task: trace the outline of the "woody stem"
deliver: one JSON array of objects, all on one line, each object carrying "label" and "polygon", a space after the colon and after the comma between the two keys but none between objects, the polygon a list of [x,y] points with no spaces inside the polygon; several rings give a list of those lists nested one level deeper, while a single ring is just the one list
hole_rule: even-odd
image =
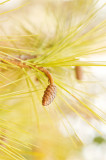
[{"label": "woody stem", "polygon": [[17,66],[21,68],[27,68],[32,69],[34,67],[44,73],[46,73],[44,74],[48,77],[50,84],[53,84],[54,82],[52,75],[50,73],[46,68],[42,67],[38,67],[35,65],[31,66],[33,67],[28,66],[25,62],[21,62],[21,60],[14,59],[12,58],[8,58],[5,56],[0,56],[1,61],[5,63],[10,63]]}]

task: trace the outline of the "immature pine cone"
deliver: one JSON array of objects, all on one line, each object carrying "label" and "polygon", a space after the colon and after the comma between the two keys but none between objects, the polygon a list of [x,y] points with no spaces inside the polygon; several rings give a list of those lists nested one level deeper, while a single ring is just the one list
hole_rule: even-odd
[{"label": "immature pine cone", "polygon": [[44,92],[44,94],[42,100],[42,104],[43,106],[47,106],[47,105],[51,104],[54,99],[56,95],[56,86],[52,84],[48,85],[48,86]]}]

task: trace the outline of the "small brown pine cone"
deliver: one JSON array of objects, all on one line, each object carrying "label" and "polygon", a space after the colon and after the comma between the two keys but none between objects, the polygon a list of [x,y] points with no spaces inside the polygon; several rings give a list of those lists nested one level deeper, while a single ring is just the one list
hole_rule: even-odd
[{"label": "small brown pine cone", "polygon": [[42,100],[42,104],[43,106],[47,106],[47,105],[51,104],[54,99],[56,95],[56,86],[52,84],[48,85],[48,86],[44,92],[44,94]]},{"label": "small brown pine cone", "polygon": [[82,80],[83,78],[83,71],[81,66],[76,66],[75,68],[76,76],[77,80]]}]

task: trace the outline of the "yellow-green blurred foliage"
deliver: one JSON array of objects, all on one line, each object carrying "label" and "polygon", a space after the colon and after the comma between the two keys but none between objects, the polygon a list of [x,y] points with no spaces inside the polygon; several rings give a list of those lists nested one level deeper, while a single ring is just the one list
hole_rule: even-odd
[{"label": "yellow-green blurred foliage", "polygon": [[[89,66],[106,66],[106,61],[95,61],[95,59],[89,61],[89,56],[93,54],[104,54],[105,48],[104,40],[105,42],[105,21],[99,17],[99,14],[105,6],[104,4],[98,8],[99,1],[90,0],[50,1],[43,0],[37,1],[21,1],[21,4],[16,1],[16,4],[11,9],[12,1],[13,0],[0,2],[1,13],[0,11],[1,20],[0,23],[1,27],[0,32],[0,106],[0,160],[14,160],[12,159],[21,160],[70,160],[74,160],[75,155],[80,157],[80,152],[82,149],[84,142],[82,137],[78,134],[79,132],[74,126],[77,117],[79,117],[78,121],[83,120],[86,126],[87,123],[89,131],[91,128],[99,134],[103,136],[104,133],[98,127],[105,123],[105,114],[99,107],[94,105],[93,101],[96,96],[95,87],[94,85],[96,80],[89,76],[90,68]],[[42,106],[42,96],[48,84],[48,80],[45,74],[33,67],[34,65],[42,67],[46,67],[53,77],[55,85],[57,86],[57,95],[53,103],[46,107]],[[18,66],[3,60],[2,56],[16,59],[27,65],[32,67],[32,69],[21,68]],[[24,60],[19,57],[36,56],[35,58]],[[77,73],[75,66],[81,66],[81,72]],[[83,75],[81,79],[77,79],[76,74],[82,74]],[[8,8],[9,2],[11,4]],[[96,84],[101,87],[99,83]],[[90,139],[89,134],[88,137]]]}]

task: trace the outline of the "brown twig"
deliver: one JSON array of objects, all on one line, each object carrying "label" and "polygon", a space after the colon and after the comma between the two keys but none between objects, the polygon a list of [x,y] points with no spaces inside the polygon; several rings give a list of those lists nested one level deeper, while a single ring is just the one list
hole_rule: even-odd
[{"label": "brown twig", "polygon": [[[51,103],[54,99],[56,95],[56,86],[54,85],[54,81],[52,76],[48,70],[47,69],[43,67],[39,67],[35,65],[32,65],[32,67],[28,65],[24,62],[23,62],[20,60],[18,60],[14,58],[4,56],[0,56],[1,61],[5,63],[9,63],[17,66],[21,68],[26,68],[31,69],[35,68],[39,70],[44,73],[46,73],[44,74],[48,77],[50,85],[49,84],[44,92],[44,94],[42,100],[42,105],[46,106],[47,105],[51,104]],[[32,58],[30,57],[29,57],[30,59]],[[20,58],[21,60],[21,57]]]}]

